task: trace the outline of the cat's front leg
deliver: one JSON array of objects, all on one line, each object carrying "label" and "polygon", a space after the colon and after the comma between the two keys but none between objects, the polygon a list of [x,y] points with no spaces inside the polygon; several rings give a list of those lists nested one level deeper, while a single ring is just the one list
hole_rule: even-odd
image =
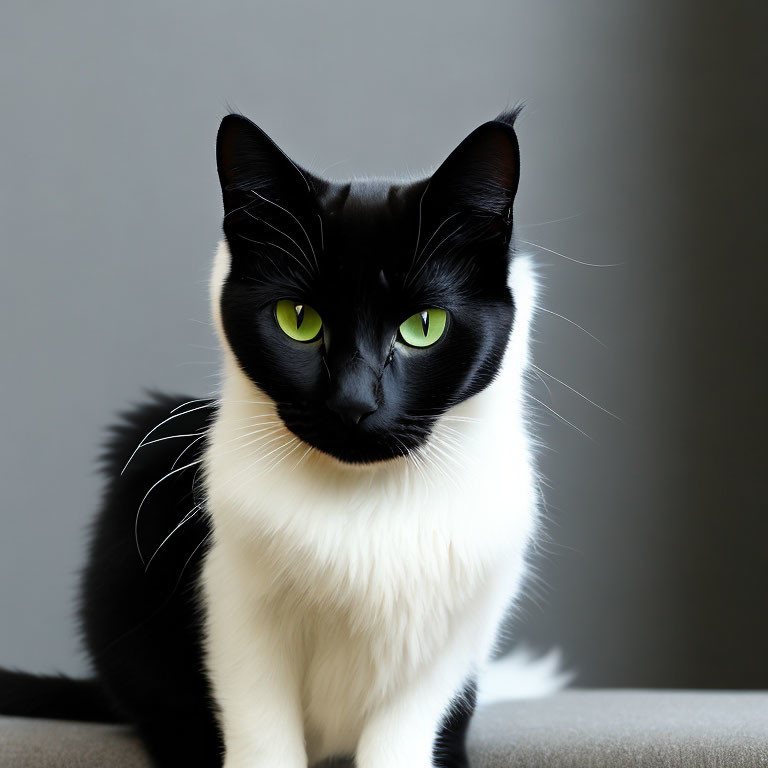
[{"label": "cat's front leg", "polygon": [[[435,741],[445,717],[453,703],[462,692],[471,673],[469,668],[463,669],[448,660],[443,664],[437,665],[418,681],[405,688],[374,712],[364,727],[356,752],[355,768],[433,768]],[[456,765],[462,765],[463,743],[456,754]],[[463,731],[459,736],[463,741]]]},{"label": "cat's front leg", "polygon": [[307,768],[299,678],[300,639],[280,618],[254,598],[254,594],[233,575],[218,578],[215,567],[207,568],[205,577],[207,641],[206,663],[222,730],[225,753],[224,768]]}]

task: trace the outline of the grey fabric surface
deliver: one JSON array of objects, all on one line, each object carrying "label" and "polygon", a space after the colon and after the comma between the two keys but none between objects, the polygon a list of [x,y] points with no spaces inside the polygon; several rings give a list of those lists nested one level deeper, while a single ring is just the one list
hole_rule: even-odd
[{"label": "grey fabric surface", "polygon": [[[755,768],[768,765],[768,693],[621,691],[570,691],[545,699],[497,704],[477,714],[470,733],[470,752],[473,768],[630,768],[637,766],[652,768]],[[127,728],[76,723],[0,718],[0,768],[149,768],[149,763],[136,737]]]},{"label": "grey fabric surface", "polygon": [[471,754],[476,768],[632,768],[639,766],[650,768],[754,768],[768,765],[768,693],[736,692],[568,691],[549,698],[494,705],[474,720],[470,740]]},{"label": "grey fabric surface", "polygon": [[150,764],[138,739],[125,727],[15,718],[0,718],[0,768],[118,768],[149,768]]}]

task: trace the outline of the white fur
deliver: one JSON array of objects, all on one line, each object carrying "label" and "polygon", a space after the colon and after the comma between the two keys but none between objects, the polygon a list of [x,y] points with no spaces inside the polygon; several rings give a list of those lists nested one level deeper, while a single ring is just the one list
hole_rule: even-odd
[{"label": "white fur", "polygon": [[[440,421],[417,466],[405,457],[362,467],[350,467],[300,442],[278,419],[275,404],[242,373],[220,328],[219,293],[229,267],[229,253],[222,243],[217,254],[212,283],[213,314],[224,348],[224,373],[220,409],[212,430],[205,466],[213,538],[202,579],[207,628],[207,663],[226,743],[226,768],[304,768],[332,755],[355,755],[358,768],[428,768],[439,722],[468,677],[485,668],[501,620],[519,590],[527,549],[536,525],[536,495],[523,411],[523,371],[528,363],[528,337],[534,303],[534,282],[527,257],[515,256],[509,279],[517,307],[514,327],[501,375],[484,392],[457,406]],[[241,440],[246,423],[259,433]]]}]

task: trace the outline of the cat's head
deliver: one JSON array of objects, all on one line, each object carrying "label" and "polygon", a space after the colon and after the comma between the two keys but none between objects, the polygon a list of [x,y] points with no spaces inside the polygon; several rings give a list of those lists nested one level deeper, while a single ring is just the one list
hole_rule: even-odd
[{"label": "cat's head", "polygon": [[286,427],[305,442],[348,464],[374,462],[397,457],[424,445],[436,420],[448,409],[485,389],[499,371],[515,317],[515,305],[507,283],[511,254],[512,208],[519,177],[519,154],[512,112],[476,128],[429,178],[414,182],[368,180],[340,183],[321,179],[298,167],[253,123],[237,114],[225,117],[218,133],[217,160],[225,211],[223,228],[232,262],[219,294],[222,333],[243,373],[274,401]]}]

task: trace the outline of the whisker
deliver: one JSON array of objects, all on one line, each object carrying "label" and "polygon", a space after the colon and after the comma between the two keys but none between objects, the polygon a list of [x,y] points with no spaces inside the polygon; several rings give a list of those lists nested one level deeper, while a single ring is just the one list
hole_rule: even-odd
[{"label": "whisker", "polygon": [[[260,429],[251,430],[243,434],[235,436],[220,443],[220,445],[226,445],[234,442],[243,440],[258,434],[261,434],[265,432],[275,432],[279,430],[275,427],[282,422],[271,422],[266,424],[260,425]],[[243,448],[249,444],[245,444],[237,448]]]},{"label": "whisker", "polygon": [[203,459],[199,459],[195,461],[173,470],[169,472],[153,484],[144,496],[138,507],[135,519],[134,528],[135,540],[139,556],[143,564],[146,565],[145,561],[140,548],[138,530],[140,514],[147,499],[154,489],[158,486],[165,480],[171,476],[197,465],[201,463]]},{"label": "whisker", "polygon": [[319,265],[315,251],[311,241],[304,227],[296,216],[284,207],[264,197],[254,190],[250,190],[262,200],[275,206],[290,216],[298,225],[301,229],[309,245],[314,259],[316,269],[319,273]]},{"label": "whisker", "polygon": [[[269,430],[244,444],[234,446],[220,455],[225,456],[229,456],[239,452],[242,452],[252,445],[260,443],[262,448],[284,437],[283,431],[280,427],[276,427]],[[239,476],[240,472],[237,472],[235,477]]]},{"label": "whisker", "polygon": [[594,442],[593,438],[581,429],[561,415],[548,405],[529,393],[525,394],[554,415],[559,419],[590,440]]},{"label": "whisker", "polygon": [[592,405],[618,421],[621,422],[621,419],[616,415],[607,409],[601,406],[573,387],[541,368],[533,364],[532,367],[560,384]]},{"label": "whisker", "polygon": [[457,228],[443,238],[432,250],[428,255],[421,259],[421,264],[414,275],[406,281],[406,285],[411,284],[418,276],[429,262],[429,261],[443,244],[445,242],[452,237],[464,226],[461,223]]},{"label": "whisker", "polygon": [[521,225],[516,228],[522,230],[544,226],[552,224],[560,223],[580,218],[583,214],[579,213],[573,215],[555,219],[541,222],[537,222],[529,224]]},{"label": "whisker", "polygon": [[286,453],[282,454],[277,461],[273,463],[268,467],[267,471],[269,472],[273,471],[281,463],[291,455],[302,445],[302,441],[297,438],[292,438],[296,443],[293,448]]},{"label": "whisker", "polygon": [[241,432],[245,430],[249,430],[256,427],[265,426],[275,425],[283,423],[281,420],[275,420],[267,421],[259,420],[255,420],[250,423],[244,424],[240,426],[236,427],[231,431],[237,432]]},{"label": "whisker", "polygon": [[196,504],[162,541],[147,562],[145,568],[145,573],[147,572],[151,564],[156,556],[169,539],[187,522],[195,516],[202,507],[202,504]]},{"label": "whisker", "polygon": [[213,535],[213,530],[206,534],[187,559],[184,564],[174,587],[169,598],[172,598],[179,586],[181,582],[186,569],[193,558],[198,551]]},{"label": "whisker", "polygon": [[454,438],[444,435],[433,435],[433,439],[437,441],[438,444],[442,446],[447,456],[448,456],[462,468],[467,461],[472,460],[463,448],[462,444]]},{"label": "whisker", "polygon": [[438,429],[447,431],[458,438],[462,439],[466,439],[466,434],[459,430],[444,423],[438,422],[437,427]]},{"label": "whisker", "polygon": [[392,436],[401,448],[402,449],[401,454],[406,460],[406,466],[412,465],[419,474],[426,485],[430,485],[428,478],[421,464],[420,458],[416,452],[411,452],[399,437],[393,434]]},{"label": "whisker", "polygon": [[300,457],[298,461],[291,470],[292,473],[304,460],[313,449],[313,445],[308,445],[306,452]]},{"label": "whisker", "polygon": [[613,267],[624,266],[625,263],[600,264],[581,261],[572,257],[567,256],[561,253],[548,248],[536,243],[529,241],[520,239],[519,242],[536,247],[551,254],[558,256],[564,259],[584,266],[601,268],[606,267]]},{"label": "whisker", "polygon": [[186,438],[197,437],[200,433],[189,433],[185,434],[181,434],[166,436],[159,438],[154,439],[144,443],[142,447],[144,447],[158,443],[168,440],[182,438]]},{"label": "whisker", "polygon": [[279,245],[270,241],[259,241],[240,234],[240,238],[254,244],[264,246],[270,246],[280,250],[296,262],[301,268],[305,270],[310,277],[312,277],[312,273],[308,265],[303,263],[296,255]]},{"label": "whisker", "polygon": [[[298,440],[298,438],[294,437],[275,448],[264,455],[258,457],[253,461],[248,464],[233,476],[227,484],[230,495],[234,496],[244,487],[250,482],[264,475],[268,468],[264,468],[256,475],[252,477],[250,474],[254,467],[279,451],[283,450],[289,445]],[[240,483],[234,488],[231,487],[234,481],[247,472],[247,476],[244,481]],[[265,446],[280,439],[283,436],[279,436],[265,443]]]},{"label": "whisker", "polygon": [[212,407],[220,402],[219,400],[215,399],[212,400],[212,396],[216,393],[211,393],[210,392],[211,396],[190,400],[175,407],[169,412],[172,414],[181,409],[189,405],[200,402],[208,403],[209,407]]},{"label": "whisker", "polygon": [[430,441],[428,445],[429,451],[428,456],[432,459],[434,468],[439,468],[441,473],[445,478],[449,482],[457,489],[459,489],[459,485],[456,480],[455,475],[450,470],[451,468],[443,450],[435,442]]},{"label": "whisker", "polygon": [[414,253],[412,258],[411,267],[412,268],[419,250],[420,239],[422,223],[422,207],[423,201],[431,183],[431,179],[430,179],[420,197],[419,204],[419,213],[416,244],[414,249]]},{"label": "whisker", "polygon": [[599,344],[606,349],[610,349],[607,345],[583,327],[565,316],[553,311],[537,305],[536,311],[544,312],[555,316],[569,323],[583,332]]},{"label": "whisker", "polygon": [[320,232],[320,241],[321,251],[323,254],[325,250],[324,241],[324,231],[322,218],[320,214],[316,214],[319,222]]},{"label": "whisker", "polygon": [[456,212],[450,215],[443,220],[434,231],[421,250],[422,255],[426,250],[429,245],[444,225],[461,213],[460,211],[456,211]]},{"label": "whisker", "polygon": [[206,405],[198,406],[187,411],[174,414],[163,420],[148,432],[131,455],[122,470],[120,474],[123,475],[126,469],[138,451],[145,443],[144,441],[159,428],[173,419],[210,407],[207,403]]},{"label": "whisker", "polygon": [[246,210],[246,214],[251,218],[264,224],[292,242],[299,252],[306,260],[308,267],[310,268],[309,272],[311,276],[311,263],[308,256],[304,250],[293,237],[265,219]]},{"label": "whisker", "polygon": [[190,442],[179,454],[171,466],[171,469],[174,469],[180,460],[183,455],[195,444],[207,436],[207,431]]},{"label": "whisker", "polygon": [[536,371],[529,372],[527,371],[525,372],[532,376],[531,377],[535,376],[537,380],[543,384],[547,391],[552,402],[553,398],[552,392],[546,380]]}]

